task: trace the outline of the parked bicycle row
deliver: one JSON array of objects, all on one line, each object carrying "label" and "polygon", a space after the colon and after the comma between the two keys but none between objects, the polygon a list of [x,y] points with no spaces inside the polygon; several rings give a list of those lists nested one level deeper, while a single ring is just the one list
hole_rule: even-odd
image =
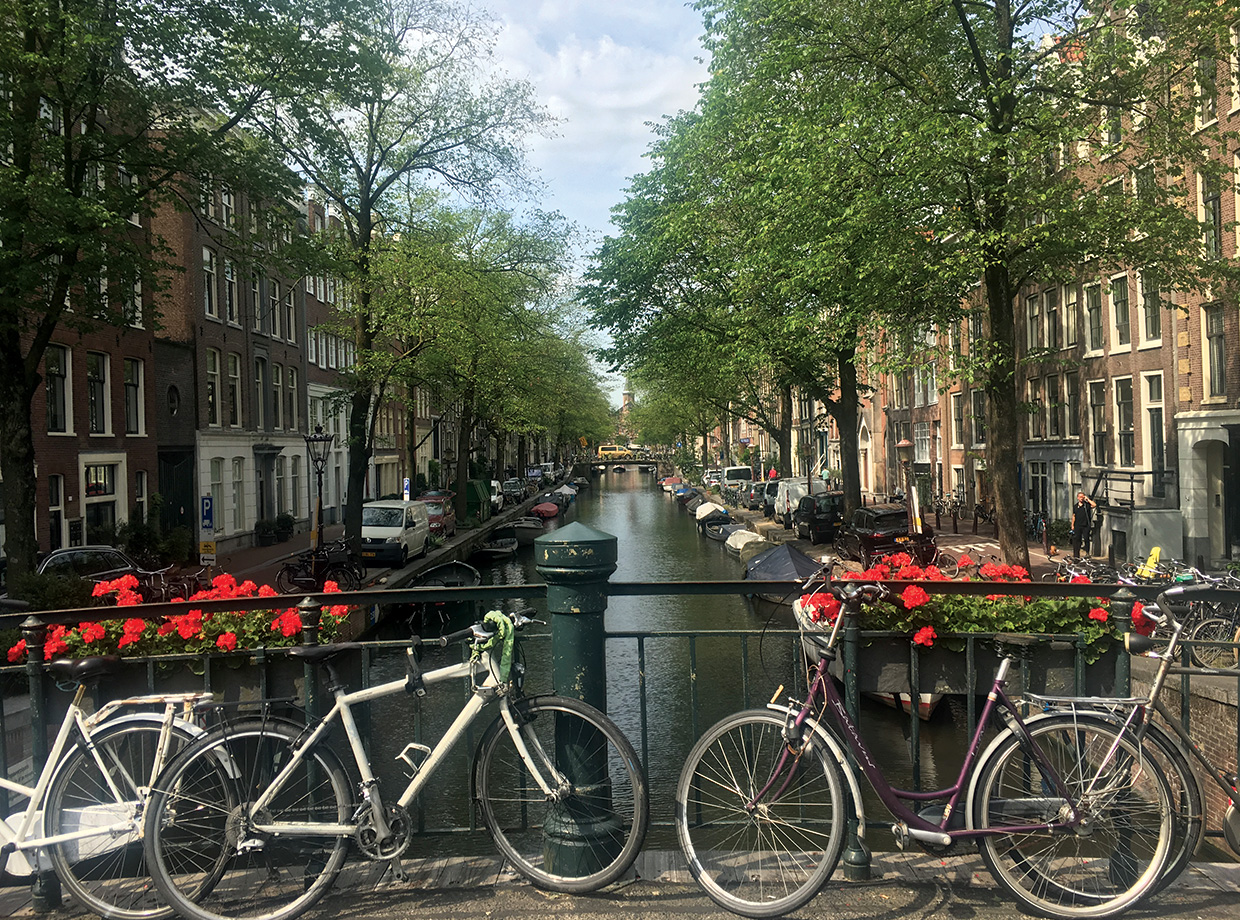
[{"label": "parked bicycle row", "polygon": [[[176,913],[192,920],[293,920],[323,897],[351,857],[386,864],[396,875],[417,834],[410,806],[485,709],[498,712],[477,747],[470,782],[484,825],[508,863],[539,887],[566,892],[598,891],[629,871],[642,845],[651,812],[643,769],[630,742],[606,715],[581,701],[554,696],[525,697],[520,635],[533,619],[493,611],[482,622],[432,641],[440,647],[466,642],[474,652],[467,662],[423,671],[416,636],[407,650],[403,677],[352,691],[341,678],[342,663],[362,649],[357,643],[298,647],[290,654],[321,670],[333,702],[325,717],[307,724],[265,705],[244,718],[195,693],[127,699],[88,716],[80,709],[84,688],[112,676],[119,663],[101,658],[52,664],[54,675],[80,684],[37,785],[0,784],[31,799],[18,823],[0,826],[10,858],[31,861],[39,850],[78,901],[106,918],[153,920]],[[1132,908],[1172,883],[1190,862],[1204,833],[1203,790],[1191,760],[1234,801],[1236,775],[1211,763],[1159,698],[1167,675],[1175,672],[1192,605],[1213,603],[1221,583],[1169,584],[1144,615],[1160,624],[1158,638],[1126,637],[1130,653],[1156,656],[1159,670],[1145,698],[1027,698],[1035,714],[1007,694],[1007,678],[1025,638],[999,636],[1000,663],[959,774],[947,788],[922,793],[893,789],[845,708],[828,672],[846,627],[887,594],[881,582],[832,579],[829,566],[805,584],[798,609],[803,651],[813,665],[805,698],[787,698],[779,688],[765,707],[731,715],[704,732],[686,759],[674,793],[676,833],[693,876],[716,903],[746,917],[776,917],[803,906],[831,879],[844,846],[851,814],[866,822],[859,780],[867,779],[891,814],[897,842],[937,853],[962,842],[976,843],[996,881],[1024,908],[1058,918],[1107,918]],[[380,788],[352,709],[379,698],[454,688],[465,678],[473,689],[439,740],[410,738],[401,756],[413,776],[403,791]],[[1232,807],[1224,814],[1224,837],[1235,848],[1240,840],[1240,821]]]}]

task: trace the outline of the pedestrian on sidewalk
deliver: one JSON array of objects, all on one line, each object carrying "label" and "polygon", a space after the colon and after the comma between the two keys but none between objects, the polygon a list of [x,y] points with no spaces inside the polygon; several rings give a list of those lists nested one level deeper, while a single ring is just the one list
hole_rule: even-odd
[{"label": "pedestrian on sidewalk", "polygon": [[1086,556],[1090,555],[1091,538],[1093,522],[1092,513],[1096,506],[1096,502],[1086,496],[1083,491],[1079,491],[1072,515],[1071,542],[1074,559],[1080,559],[1080,549],[1084,548]]}]

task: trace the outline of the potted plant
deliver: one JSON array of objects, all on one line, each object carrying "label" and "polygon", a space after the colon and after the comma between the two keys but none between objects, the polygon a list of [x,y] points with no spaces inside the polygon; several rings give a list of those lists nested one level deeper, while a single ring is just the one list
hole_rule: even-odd
[{"label": "potted plant", "polygon": [[274,544],[276,540],[276,527],[275,522],[269,519],[261,519],[256,522],[254,532],[259,546],[270,546]]},{"label": "potted plant", "polygon": [[276,535],[281,542],[287,541],[292,536],[295,524],[295,519],[289,512],[281,512],[276,518],[274,524]]}]

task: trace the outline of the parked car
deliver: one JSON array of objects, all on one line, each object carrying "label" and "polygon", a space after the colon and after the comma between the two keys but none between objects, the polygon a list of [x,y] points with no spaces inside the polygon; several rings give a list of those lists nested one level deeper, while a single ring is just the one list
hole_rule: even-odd
[{"label": "parked car", "polygon": [[764,499],[766,486],[765,482],[760,481],[752,483],[744,496],[744,505],[749,510],[762,510]]},{"label": "parked car", "polygon": [[721,476],[722,485],[726,488],[739,488],[753,480],[753,470],[748,466],[730,466],[723,469]]},{"label": "parked car", "polygon": [[364,503],[362,509],[361,552],[363,561],[366,565],[389,563],[404,566],[410,558],[422,556],[427,550],[430,534],[430,521],[426,504],[420,501],[385,500]]},{"label": "parked car", "polygon": [[932,563],[936,550],[934,531],[927,523],[921,534],[910,535],[906,507],[902,504],[878,504],[856,509],[847,525],[843,527],[835,540],[835,553],[842,558],[855,560],[868,569],[876,557],[900,551],[908,552],[920,566]]},{"label": "parked car", "polygon": [[777,479],[767,480],[764,484],[764,488],[762,509],[765,516],[770,517],[774,516],[775,502],[781,480]]},{"label": "parked car", "polygon": [[65,577],[79,577],[95,582],[115,579],[127,574],[140,575],[144,570],[122,551],[108,545],[85,545],[54,550],[42,559],[36,570],[39,574],[47,574]]},{"label": "parked car", "polygon": [[526,491],[525,482],[518,478],[510,478],[504,481],[501,488],[507,504],[517,504],[524,500],[526,496]]},{"label": "parked car", "polygon": [[785,529],[791,530],[794,526],[793,515],[801,498],[811,494],[817,494],[828,491],[827,483],[820,479],[807,480],[801,477],[779,480],[774,504],[773,517],[781,523]]},{"label": "parked car", "polygon": [[500,481],[496,480],[490,480],[490,497],[492,514],[498,514],[505,507],[505,496]]},{"label": "parked car", "polygon": [[834,541],[843,524],[844,493],[839,490],[801,497],[793,514],[793,521],[798,537],[808,539],[812,544],[829,543]]},{"label": "parked car", "polygon": [[722,472],[720,469],[706,469],[703,474],[703,484],[708,487],[713,487],[720,484]]},{"label": "parked car", "polygon": [[444,538],[452,536],[456,533],[456,515],[453,503],[453,492],[427,492],[419,495],[418,500],[425,503],[429,517],[429,529],[432,536]]}]

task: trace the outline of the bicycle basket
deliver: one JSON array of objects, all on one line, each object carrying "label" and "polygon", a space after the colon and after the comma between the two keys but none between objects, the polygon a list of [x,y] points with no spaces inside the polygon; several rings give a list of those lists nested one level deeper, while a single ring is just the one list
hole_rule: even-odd
[{"label": "bicycle basket", "polygon": [[329,564],[342,564],[349,562],[349,553],[347,549],[332,549],[327,551],[327,560]]}]

